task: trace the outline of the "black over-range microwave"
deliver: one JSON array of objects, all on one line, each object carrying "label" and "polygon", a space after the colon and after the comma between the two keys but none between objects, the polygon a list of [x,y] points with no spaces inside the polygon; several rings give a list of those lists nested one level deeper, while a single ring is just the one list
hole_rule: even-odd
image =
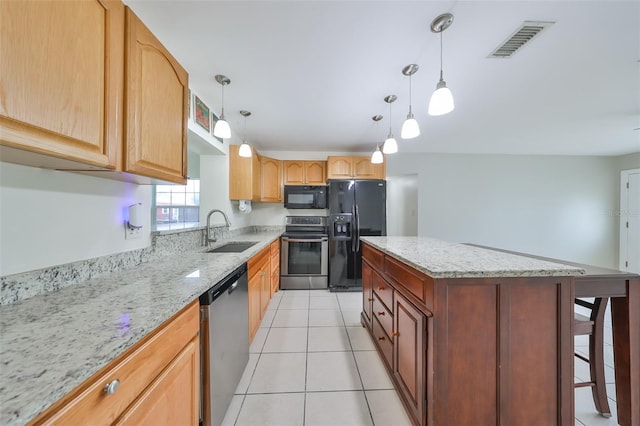
[{"label": "black over-range microwave", "polygon": [[327,200],[328,186],[304,186],[284,185],[284,207],[290,209],[327,209]]}]

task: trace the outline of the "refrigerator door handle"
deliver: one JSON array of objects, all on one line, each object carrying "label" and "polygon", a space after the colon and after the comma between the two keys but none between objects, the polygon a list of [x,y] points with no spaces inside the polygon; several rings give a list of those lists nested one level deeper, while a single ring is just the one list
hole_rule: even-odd
[{"label": "refrigerator door handle", "polygon": [[352,252],[356,252],[356,236],[355,223],[354,223],[356,215],[356,208],[355,204],[352,208],[351,223],[351,235],[352,239],[351,244],[351,248]]},{"label": "refrigerator door handle", "polygon": [[356,203],[355,208],[356,218],[355,216],[356,223],[356,252],[360,251],[360,224],[358,206],[357,204]]}]

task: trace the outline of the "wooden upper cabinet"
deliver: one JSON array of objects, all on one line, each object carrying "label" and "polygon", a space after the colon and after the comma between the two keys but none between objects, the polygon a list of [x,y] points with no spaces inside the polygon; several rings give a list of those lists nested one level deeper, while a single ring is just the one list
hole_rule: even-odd
[{"label": "wooden upper cabinet", "polygon": [[248,158],[239,156],[239,145],[229,145],[229,200],[247,200],[260,201],[260,162],[258,154],[254,151],[252,157]]},{"label": "wooden upper cabinet", "polygon": [[3,160],[33,166],[57,168],[77,168],[81,164],[86,169],[116,169],[119,144],[121,139],[124,44],[124,5],[118,0],[60,2],[0,1],[0,49],[3,58],[0,62],[0,94],[0,142]]},{"label": "wooden upper cabinet", "polygon": [[327,179],[386,179],[386,167],[385,163],[379,164],[372,164],[369,156],[329,156],[327,163]]},{"label": "wooden upper cabinet", "polygon": [[260,156],[260,172],[261,176],[260,181],[261,186],[260,195],[260,201],[267,202],[282,202],[282,161],[264,156]]},{"label": "wooden upper cabinet", "polygon": [[352,157],[336,156],[329,156],[327,163],[327,179],[348,179],[353,178],[353,162]]},{"label": "wooden upper cabinet", "polygon": [[284,178],[284,185],[326,185],[326,172],[327,162],[325,161],[297,160],[283,160]]},{"label": "wooden upper cabinet", "polygon": [[186,184],[187,156],[188,74],[165,48],[131,10],[126,8],[126,84],[125,101],[126,113],[125,128],[126,146],[124,161],[124,171],[182,184]]}]

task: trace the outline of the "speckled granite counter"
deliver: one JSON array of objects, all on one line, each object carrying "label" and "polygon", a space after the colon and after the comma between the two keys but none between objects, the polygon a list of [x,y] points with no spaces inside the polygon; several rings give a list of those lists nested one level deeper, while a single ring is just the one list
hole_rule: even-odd
[{"label": "speckled granite counter", "polygon": [[584,273],[584,269],[572,266],[556,263],[460,244],[447,242],[427,237],[362,237],[360,238],[380,250],[396,258],[434,278],[511,277],[540,276],[556,276],[579,275]]},{"label": "speckled granite counter", "polygon": [[239,235],[234,239],[245,241],[259,241],[256,245],[241,253],[204,253],[203,247],[175,254],[121,271],[99,276],[88,281],[8,305],[0,307],[0,360],[1,364],[0,403],[0,423],[4,425],[25,424],[176,313],[237,267],[279,237],[280,232],[262,232]]}]

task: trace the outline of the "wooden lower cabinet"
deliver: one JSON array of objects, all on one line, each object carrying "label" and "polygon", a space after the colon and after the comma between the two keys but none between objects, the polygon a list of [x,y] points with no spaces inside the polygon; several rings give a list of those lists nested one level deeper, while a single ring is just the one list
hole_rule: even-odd
[{"label": "wooden lower cabinet", "polygon": [[[200,387],[199,360],[199,303],[197,299],[153,332],[60,400],[32,421],[29,425],[132,424],[166,425],[181,424],[197,425],[199,418],[199,391]],[[105,393],[105,386],[118,380],[119,385],[112,394]]]},{"label": "wooden lower cabinet", "polygon": [[573,425],[573,350],[570,338],[573,314],[572,277],[431,278],[389,254],[381,252],[365,242],[363,246],[363,302],[362,323],[369,331],[394,383],[395,387],[412,422],[417,425],[465,425],[484,426],[507,425]]},{"label": "wooden lower cabinet", "polygon": [[273,294],[279,291],[280,273],[280,239],[277,239],[270,244],[271,280],[271,298]]},{"label": "wooden lower cabinet", "polygon": [[367,261],[362,261],[362,283],[363,291],[362,295],[363,299],[363,306],[362,319],[366,324],[368,328],[372,328],[371,321],[371,317],[373,297],[372,288],[372,269]]},{"label": "wooden lower cabinet", "polygon": [[398,385],[398,390],[402,395],[414,419],[420,419],[425,415],[426,351],[426,327],[427,317],[398,292],[394,293],[394,309],[393,326],[394,332],[393,361],[393,374]]},{"label": "wooden lower cabinet", "polygon": [[271,248],[268,246],[248,260],[248,287],[249,321],[249,334],[250,342],[252,341],[259,328],[271,298],[271,275],[270,271],[271,255]]}]

